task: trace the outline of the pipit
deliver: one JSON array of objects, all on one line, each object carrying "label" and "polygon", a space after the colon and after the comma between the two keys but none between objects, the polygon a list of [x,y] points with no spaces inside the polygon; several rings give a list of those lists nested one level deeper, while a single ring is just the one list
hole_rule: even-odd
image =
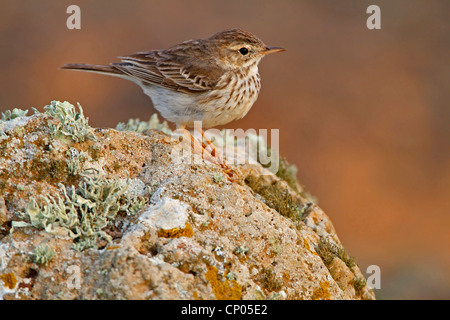
[{"label": "pipit", "polygon": [[[121,62],[104,65],[74,64],[66,64],[62,68],[106,74],[130,80],[138,84],[151,99],[154,106],[165,119],[176,124],[178,130],[188,127],[194,127],[194,123],[201,123],[201,127],[208,128],[229,123],[234,120],[240,119],[246,115],[256,100],[261,88],[258,65],[262,58],[268,54],[283,51],[283,48],[266,46],[259,38],[249,32],[237,29],[233,29],[219,32],[206,39],[189,40],[174,46],[168,49],[147,51],[119,57]],[[211,155],[216,156],[214,149]]]}]

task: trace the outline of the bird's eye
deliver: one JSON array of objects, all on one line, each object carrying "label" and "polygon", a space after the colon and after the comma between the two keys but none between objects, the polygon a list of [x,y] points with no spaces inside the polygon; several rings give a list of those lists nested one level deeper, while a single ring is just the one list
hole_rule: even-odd
[{"label": "bird's eye", "polygon": [[248,54],[249,50],[247,48],[243,47],[244,48],[239,49],[239,52],[243,55],[244,55]]}]

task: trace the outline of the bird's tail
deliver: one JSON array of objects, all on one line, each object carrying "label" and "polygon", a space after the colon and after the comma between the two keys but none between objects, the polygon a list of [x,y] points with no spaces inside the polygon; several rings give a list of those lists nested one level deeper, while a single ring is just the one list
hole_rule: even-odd
[{"label": "bird's tail", "polygon": [[97,73],[110,75],[115,76],[124,77],[125,75],[119,70],[110,65],[99,65],[79,64],[67,64],[63,66],[62,65],[61,69],[75,70],[82,71]]}]

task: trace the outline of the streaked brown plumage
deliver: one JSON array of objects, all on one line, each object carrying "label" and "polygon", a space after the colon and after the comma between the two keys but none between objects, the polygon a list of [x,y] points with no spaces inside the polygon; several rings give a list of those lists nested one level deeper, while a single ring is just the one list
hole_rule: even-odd
[{"label": "streaked brown plumage", "polygon": [[249,32],[237,29],[233,29],[217,33],[207,39],[189,40],[165,50],[156,50],[121,56],[121,62],[106,65],[68,64],[61,68],[101,73],[121,77],[137,83],[152,100],[155,107],[165,119],[176,124],[178,128],[192,127],[195,121],[201,121],[204,128],[222,125],[245,116],[257,99],[260,89],[260,77],[258,71],[258,63],[266,55],[270,53],[284,51],[284,48],[268,47],[258,38]]}]

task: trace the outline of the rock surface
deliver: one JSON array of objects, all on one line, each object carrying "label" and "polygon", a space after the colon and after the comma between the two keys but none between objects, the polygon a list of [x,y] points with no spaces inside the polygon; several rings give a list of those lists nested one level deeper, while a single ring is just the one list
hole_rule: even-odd
[{"label": "rock surface", "polygon": [[193,164],[190,158],[176,152],[182,141],[160,130],[120,131],[112,129],[81,129],[76,127],[83,113],[76,114],[68,105],[62,105],[69,113],[59,116],[55,108],[29,116],[20,113],[0,121],[0,298],[7,299],[374,299],[374,293],[367,287],[364,277],[355,262],[344,250],[329,218],[307,195],[300,186],[269,172],[258,163],[231,167],[238,173],[238,181],[229,181],[220,166],[201,159]]}]

